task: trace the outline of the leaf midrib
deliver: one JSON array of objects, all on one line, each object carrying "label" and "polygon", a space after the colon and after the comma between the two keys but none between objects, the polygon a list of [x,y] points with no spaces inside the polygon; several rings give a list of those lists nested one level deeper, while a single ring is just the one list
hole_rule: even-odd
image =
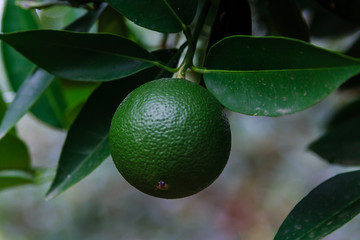
[{"label": "leaf midrib", "polygon": [[[102,51],[85,47],[81,47],[77,46],[63,44],[59,43],[55,43],[54,46],[58,46],[70,49],[76,49],[83,50],[85,51],[98,53],[106,55],[110,55],[119,57],[126,58],[139,61],[151,63],[154,65],[159,62],[155,60],[152,60],[143,58],[135,57],[127,55],[114,53],[115,52],[106,51]],[[149,55],[151,56],[150,52]],[[144,50],[146,51],[145,48]]]},{"label": "leaf midrib", "polygon": [[322,221],[316,226],[310,229],[310,230],[298,237],[296,238],[299,240],[303,239],[303,237],[312,232],[315,230],[319,229],[325,223],[329,221],[334,218],[345,210],[354,205],[355,202],[359,202],[360,200],[360,196],[359,196],[354,200],[352,201],[348,204],[344,206],[346,207],[341,208],[337,211],[335,211],[335,213],[331,215],[327,218]]},{"label": "leaf midrib", "polygon": [[186,25],[179,16],[168,2],[167,0],[163,0],[164,4],[165,4],[172,14],[180,24],[182,26],[180,27],[186,26]]},{"label": "leaf midrib", "polygon": [[203,74],[210,73],[254,73],[273,72],[291,72],[310,71],[321,71],[332,70],[336,69],[337,70],[346,69],[350,69],[357,68],[360,73],[360,65],[357,65],[353,64],[355,65],[345,66],[325,67],[313,68],[309,68],[289,69],[285,69],[265,70],[231,70],[211,69],[205,69],[201,70]]},{"label": "leaf midrib", "polygon": [[[63,48],[74,49],[83,50],[85,51],[111,55],[120,57],[127,58],[144,62],[152,63],[154,65],[159,62],[154,59],[153,60],[144,58],[136,57],[128,55],[113,53],[115,52],[106,51],[102,51],[86,47],[83,47],[76,45],[63,44],[58,42],[54,43],[50,43],[54,46],[58,46]],[[9,42],[2,37],[1,36],[5,36],[8,34],[0,34],[0,38],[1,39],[5,42],[12,46]],[[149,54],[149,58],[152,57],[151,53],[147,52],[146,49],[144,49],[139,46],[138,45],[139,49],[140,49]],[[102,35],[106,35],[118,37],[118,36],[110,34],[104,34]],[[43,30],[43,31],[56,32],[56,31],[47,30]],[[48,42],[43,42],[47,45],[50,45]],[[89,34],[87,33],[75,33],[78,34]],[[137,44],[131,41],[131,44],[135,44],[136,45]],[[17,33],[10,33],[12,35]],[[66,32],[68,31],[63,31]]]}]

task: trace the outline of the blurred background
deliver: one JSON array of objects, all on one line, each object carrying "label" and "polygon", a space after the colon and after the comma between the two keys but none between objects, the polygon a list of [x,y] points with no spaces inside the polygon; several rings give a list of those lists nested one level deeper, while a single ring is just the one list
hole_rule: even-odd
[{"label": "blurred background", "polygon": [[[145,195],[132,187],[120,176],[111,160],[107,160],[89,176],[73,187],[52,200],[46,201],[44,196],[49,187],[51,179],[42,185],[32,186],[24,186],[0,192],[0,240],[42,240],[85,239],[89,240],[108,239],[155,239],[234,240],[263,240],[272,239],[284,219],[294,206],[310,191],[319,184],[338,173],[353,170],[353,168],[330,165],[307,150],[307,146],[320,135],[326,122],[336,109],[352,99],[342,92],[335,92],[324,101],[305,111],[289,116],[276,118],[254,117],[228,112],[232,130],[232,152],[227,166],[222,174],[210,187],[195,195],[184,199],[170,200],[159,199]],[[27,144],[31,155],[33,166],[48,168],[50,173],[55,171],[60,152],[67,132],[49,127],[28,114],[19,123],[17,127],[19,135]],[[346,240],[359,239],[360,216],[356,218],[324,239],[329,240]],[[58,19],[69,13],[70,9],[58,8],[48,15],[49,21],[59,25]],[[150,31],[138,30],[138,34],[142,34],[144,42],[150,44],[161,37]],[[1,70],[0,87],[7,89],[5,78]],[[332,41],[330,47],[338,50],[338,45]],[[5,95],[11,96],[11,91],[4,91]],[[314,43],[324,44],[315,38]]]},{"label": "blurred background", "polygon": [[[43,199],[50,183],[37,186],[25,186],[0,192],[0,240],[11,240],[102,239],[199,239],[230,240],[234,239],[255,240],[272,239],[281,223],[298,201],[321,182],[338,173],[353,169],[329,165],[306,150],[307,145],[321,134],[322,125],[329,115],[343,99],[340,93],[335,93],[321,103],[303,112],[279,118],[251,117],[229,112],[232,131],[232,152],[227,166],[219,178],[208,188],[198,194],[184,199],[172,200],[159,199],[145,195],[132,187],[119,175],[110,158],[106,160],[97,170],[69,190],[50,201]],[[65,132],[55,130],[41,124],[31,116],[25,116],[18,125],[19,136],[28,144],[34,166],[55,167],[65,138]],[[360,218],[358,217],[325,239],[327,240],[341,240],[358,239]]]}]

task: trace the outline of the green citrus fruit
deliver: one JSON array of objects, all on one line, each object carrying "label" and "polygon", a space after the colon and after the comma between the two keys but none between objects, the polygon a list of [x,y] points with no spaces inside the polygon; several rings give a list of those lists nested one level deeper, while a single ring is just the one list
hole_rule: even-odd
[{"label": "green citrus fruit", "polygon": [[231,143],[231,136],[229,124],[221,105],[207,90],[199,85],[183,79],[159,79],[145,84],[136,89],[127,96],[118,108],[112,120],[109,139],[112,158],[118,170],[129,183],[141,191],[150,195],[162,198],[179,198],[189,196],[198,192],[210,185],[220,174],[226,165],[229,155]]}]

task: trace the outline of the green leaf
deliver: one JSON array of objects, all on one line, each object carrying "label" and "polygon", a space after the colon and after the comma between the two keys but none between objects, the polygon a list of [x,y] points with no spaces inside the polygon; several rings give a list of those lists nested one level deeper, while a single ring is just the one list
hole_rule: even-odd
[{"label": "green leaf", "polygon": [[0,129],[0,139],[5,136],[8,131],[13,128],[19,119],[33,106],[35,102],[51,83],[53,81],[54,77],[46,72],[39,69],[39,70],[34,72],[32,76],[28,78],[20,88],[14,100],[11,104],[9,108],[1,122]]},{"label": "green leaf", "polygon": [[[52,75],[48,74],[52,79],[50,86],[48,86],[45,92],[31,109],[31,111],[35,116],[54,127],[59,128],[64,128],[64,129],[68,128],[70,124],[65,117],[66,103],[60,84],[60,81]],[[42,77],[47,78],[47,75]],[[40,80],[36,82],[41,82]],[[33,96],[35,95],[33,91]]]},{"label": "green leaf", "polygon": [[[0,139],[0,190],[24,184],[33,183],[34,177],[33,171],[31,170],[30,157],[26,145],[17,137],[15,133],[11,132],[12,133],[7,134],[4,138]],[[0,94],[0,121],[2,118],[6,110],[6,104],[2,99]]]},{"label": "green leaf", "polygon": [[304,198],[300,201],[290,213],[282,224],[275,237],[274,240],[285,240],[283,239],[300,240],[321,239],[342,226],[356,216],[360,211],[360,171],[355,171],[337,175],[321,184],[314,189]]},{"label": "green leaf", "polygon": [[204,80],[207,87],[224,106],[233,111],[250,115],[279,116],[300,111],[317,103],[327,96],[349,78],[360,72],[360,62],[356,59],[322,49],[301,41],[278,37],[262,37],[232,36],[219,42],[211,48],[206,60],[206,70],[204,70]]},{"label": "green leaf", "polygon": [[294,0],[267,0],[264,2],[266,5],[266,9],[268,10],[270,26],[274,32],[282,36],[299,39],[305,41],[309,41],[310,36],[309,35],[309,30],[307,25],[302,15],[302,13],[296,1]]},{"label": "green leaf", "polygon": [[[32,74],[28,77],[17,91],[16,97],[10,106],[0,126],[0,139],[4,136],[31,107],[34,106],[33,111],[36,116],[57,127],[68,127],[72,121],[72,118],[68,119],[65,113],[67,109],[64,97],[60,86],[58,86],[58,80],[52,75],[42,69],[36,68]],[[88,31],[93,24],[104,9],[105,5],[101,5],[98,10],[89,12],[66,27],[67,30],[76,31]],[[76,104],[73,98],[72,100],[72,104]],[[46,92],[45,90],[49,88]]]},{"label": "green leaf", "polygon": [[0,170],[0,191],[6,189],[21,185],[28,184],[33,184],[34,182],[34,174],[31,173],[26,171],[18,170]]},{"label": "green leaf", "polygon": [[[163,77],[163,71],[157,68],[153,67],[124,79],[103,83],[93,93],[88,100],[70,129],[63,148],[60,158],[56,175],[54,180],[47,194],[47,199],[50,199],[64,191],[85,177],[98,167],[110,154],[108,139],[108,134],[112,117],[121,101],[134,89],[144,83],[154,79],[161,73]],[[165,52],[166,59],[175,54],[171,51],[162,51],[153,53],[162,60]],[[171,76],[171,73],[166,74]]]},{"label": "green leaf", "polygon": [[178,32],[182,30],[182,25],[187,25],[191,23],[196,13],[198,2],[197,0],[160,0],[156,1],[142,0],[106,0],[111,6],[136,24],[149,29],[161,32],[168,33]]},{"label": "green leaf", "polygon": [[328,129],[325,134],[310,145],[308,148],[317,154],[331,163],[346,165],[360,165],[360,117],[358,114],[357,116],[353,117],[346,121],[347,116],[340,122]]},{"label": "green leaf", "polygon": [[62,79],[61,80],[61,85],[64,90],[64,96],[66,100],[67,106],[65,110],[65,116],[67,120],[70,124],[72,124],[76,118],[89,97],[92,93],[100,84],[101,83],[95,82],[85,82],[73,81]]},{"label": "green leaf", "polygon": [[12,134],[8,134],[0,140],[0,190],[20,185],[25,184],[33,183],[34,179],[34,175],[30,165],[30,157],[26,145],[18,138]]},{"label": "green leaf", "polygon": [[328,10],[344,19],[357,24],[359,25],[360,23],[360,14],[359,16],[360,2],[357,0],[337,1],[331,0],[318,0],[316,1]]},{"label": "green leaf", "polygon": [[[3,17],[1,23],[1,29],[3,33],[7,33],[28,30],[33,30],[38,29],[38,20],[34,11],[25,10],[21,8],[15,4],[16,0],[5,0],[5,5]],[[1,47],[4,67],[7,76],[11,85],[15,91],[18,89],[24,80],[31,72],[35,65],[29,61],[16,51],[12,48],[3,42],[1,42]]]},{"label": "green leaf", "polygon": [[[27,69],[27,74],[18,79],[16,76],[20,71],[12,71],[9,77],[15,91],[18,91],[21,84],[26,81],[26,76],[31,79],[35,76],[45,78],[44,85],[49,86],[47,91],[38,99],[45,89],[44,87],[37,96],[32,90],[31,96],[36,98],[25,100],[33,100],[31,101],[22,101],[26,105],[21,105],[22,111],[17,113],[21,115],[16,117],[16,121],[27,111],[29,106],[33,106],[31,111],[37,118],[50,125],[57,128],[66,128],[70,125],[65,116],[65,112],[66,106],[61,87],[60,86],[58,80],[55,80],[55,77],[49,74],[44,72],[38,74],[32,73],[33,64],[31,69]],[[75,21],[67,27],[67,30],[76,31],[88,31],[94,23],[106,5],[102,4],[97,10],[89,12]],[[14,61],[22,63],[18,58],[24,58],[13,49],[10,50],[15,53],[13,61],[8,62],[16,66],[20,64],[13,64]],[[25,22],[23,27],[17,23],[17,27],[7,28],[8,31],[13,30],[11,31],[27,29]],[[5,55],[5,63],[7,63],[10,55]],[[53,83],[49,85],[48,78],[53,78]],[[13,82],[14,78],[11,74],[15,74],[16,82]],[[37,84],[41,84],[41,80],[37,80]],[[9,111],[13,111],[11,106]],[[0,126],[0,136],[2,135]],[[34,71],[43,71],[38,69]],[[38,101],[34,104],[35,99]],[[19,110],[19,106],[15,109]],[[9,46],[5,45],[8,49]]]},{"label": "green leaf", "polygon": [[1,34],[0,39],[6,42],[32,61],[40,67],[53,74],[67,79],[83,81],[107,81],[128,76],[135,73],[150,67],[157,63],[151,54],[133,42],[124,38],[115,35],[107,34],[101,34],[79,33],[65,31],[47,30],[39,30],[37,31],[31,31],[6,34]]},{"label": "green leaf", "polygon": [[6,137],[0,140],[0,157],[1,155],[0,164],[0,170],[22,170],[27,171],[31,169],[30,162],[29,154],[26,146],[20,139],[15,136],[9,133]]}]

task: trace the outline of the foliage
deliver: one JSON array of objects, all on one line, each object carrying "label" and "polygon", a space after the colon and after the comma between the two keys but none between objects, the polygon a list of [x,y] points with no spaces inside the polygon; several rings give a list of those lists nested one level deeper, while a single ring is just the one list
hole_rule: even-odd
[{"label": "foliage", "polygon": [[[109,156],[108,133],[111,119],[118,104],[135,88],[146,82],[164,77],[190,78],[206,87],[224,107],[232,111],[253,116],[277,117],[302,111],[321,101],[337,89],[357,89],[360,70],[359,42],[355,40],[360,21],[358,11],[359,3],[354,0],[343,3],[339,1],[321,0],[314,1],[276,0],[171,0],[155,1],[107,0],[103,1],[75,0],[52,0],[24,1],[6,0],[2,22],[1,52],[8,81],[16,96],[8,107],[0,97],[0,189],[35,183],[40,170],[31,167],[27,146],[18,138],[14,126],[26,112],[30,112],[41,121],[53,127],[67,130],[68,134],[61,154],[55,177],[47,195],[49,199],[66,190],[88,175]],[[342,173],[322,183],[301,200],[290,213],[280,228],[274,239],[320,239],[343,225],[359,213],[358,202],[359,172]],[[330,120],[323,136],[309,145],[309,149],[331,163],[358,166],[360,158],[359,106],[359,101],[357,97],[354,102],[344,107]],[[75,9],[62,26],[47,26],[41,13],[53,9],[57,4]],[[325,42],[334,37],[355,39],[348,51],[336,52],[310,44],[311,39],[321,38]],[[133,29],[132,23],[163,34],[163,38],[156,51],[147,47]],[[251,31],[252,21],[260,31]],[[304,19],[304,10],[312,16],[308,19]]]}]

